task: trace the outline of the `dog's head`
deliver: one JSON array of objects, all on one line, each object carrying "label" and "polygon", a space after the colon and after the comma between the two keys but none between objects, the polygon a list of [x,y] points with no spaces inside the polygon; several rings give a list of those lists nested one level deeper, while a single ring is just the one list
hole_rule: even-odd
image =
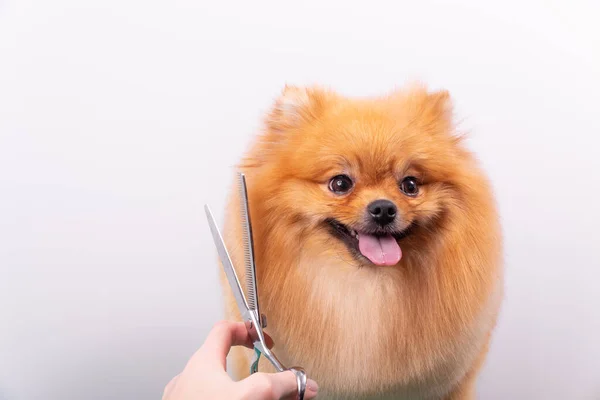
[{"label": "dog's head", "polygon": [[244,165],[263,169],[259,180],[252,183],[258,187],[253,193],[268,211],[268,224],[299,228],[304,233],[302,240],[334,247],[359,266],[395,265],[400,262],[405,245],[421,238],[426,238],[436,234],[437,223],[450,207],[461,207],[461,186],[468,185],[469,174],[466,160],[470,160],[454,130],[451,104],[448,93],[444,91],[431,93],[420,87],[398,91],[384,97],[363,99],[350,99],[320,88],[286,87],[266,119],[266,132],[262,135],[254,152]]}]

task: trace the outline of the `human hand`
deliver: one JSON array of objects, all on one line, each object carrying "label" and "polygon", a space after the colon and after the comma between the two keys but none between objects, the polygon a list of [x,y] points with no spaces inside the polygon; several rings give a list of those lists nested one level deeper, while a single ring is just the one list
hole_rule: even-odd
[{"label": "human hand", "polygon": [[[211,331],[201,348],[191,357],[183,371],[171,380],[164,389],[163,400],[189,400],[212,399],[243,400],[249,399],[266,400],[295,399],[297,395],[297,383],[295,373],[288,371],[273,374],[263,373],[256,373],[238,382],[233,381],[226,372],[226,356],[232,346],[243,345],[249,348],[253,348],[252,341],[244,324],[224,321],[216,324]],[[318,388],[317,384],[309,378],[304,398],[308,400],[316,397]],[[268,341],[272,344],[272,340],[268,337]]]}]

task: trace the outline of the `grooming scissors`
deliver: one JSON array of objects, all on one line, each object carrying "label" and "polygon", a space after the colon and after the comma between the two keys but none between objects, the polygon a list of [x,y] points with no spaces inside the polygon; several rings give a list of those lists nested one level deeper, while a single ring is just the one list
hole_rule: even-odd
[{"label": "grooming scissors", "polygon": [[210,229],[222,264],[242,317],[253,343],[254,349],[254,356],[250,372],[252,374],[257,372],[259,359],[262,353],[268,359],[278,372],[289,370],[293,372],[296,377],[298,392],[297,400],[303,400],[306,388],[307,377],[303,368],[299,367],[286,368],[267,346],[263,329],[267,324],[266,316],[260,314],[259,307],[253,246],[252,229],[250,219],[246,181],[244,174],[238,173],[240,195],[245,268],[246,296],[244,294],[225,244],[211,211],[207,204],[205,208]]}]

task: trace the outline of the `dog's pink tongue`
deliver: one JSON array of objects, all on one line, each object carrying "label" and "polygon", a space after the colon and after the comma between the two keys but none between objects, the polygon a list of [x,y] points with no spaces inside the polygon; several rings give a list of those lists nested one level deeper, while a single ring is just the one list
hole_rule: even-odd
[{"label": "dog's pink tongue", "polygon": [[402,256],[402,252],[395,238],[390,235],[379,237],[372,235],[358,233],[359,245],[359,249],[363,256],[367,257],[372,262],[376,265],[394,265],[398,263]]}]

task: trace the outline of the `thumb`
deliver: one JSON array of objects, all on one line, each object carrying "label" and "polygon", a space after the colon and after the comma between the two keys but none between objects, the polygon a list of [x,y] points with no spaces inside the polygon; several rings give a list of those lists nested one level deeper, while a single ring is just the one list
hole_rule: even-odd
[{"label": "thumb", "polygon": [[[274,374],[262,373],[256,373],[240,382],[244,394],[244,398],[248,398],[266,400],[277,400],[290,398],[295,399],[298,393],[298,389],[296,377],[294,373],[290,371],[286,371]],[[308,400],[316,397],[318,389],[317,383],[312,380],[308,379],[304,398]]]}]

